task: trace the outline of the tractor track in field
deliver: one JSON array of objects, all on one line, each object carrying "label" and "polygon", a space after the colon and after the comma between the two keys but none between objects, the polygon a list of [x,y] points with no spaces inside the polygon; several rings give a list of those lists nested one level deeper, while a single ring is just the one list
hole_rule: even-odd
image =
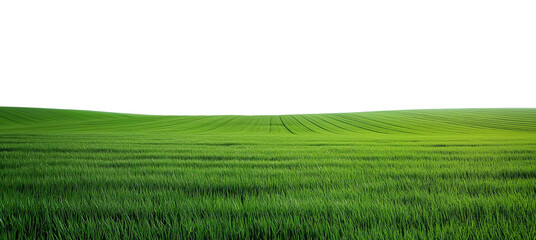
[{"label": "tractor track in field", "polygon": [[[362,125],[357,125],[356,122],[360,122],[357,118],[350,118],[342,116],[337,116],[343,119],[334,119],[336,120],[364,130],[370,131],[383,134],[385,134],[388,132],[383,132],[378,130],[374,130],[370,128],[363,127]],[[406,131],[395,130],[386,128],[379,125],[370,124],[370,123],[361,122],[364,124],[369,125],[369,126],[378,128],[391,131],[405,132]],[[336,118],[336,116],[330,116],[328,117],[335,118]],[[371,121],[367,119],[362,117],[361,118],[369,121]],[[377,122],[380,123],[382,122]]]},{"label": "tractor track in field", "polygon": [[[323,121],[325,123],[347,132],[352,132],[352,131],[346,128],[342,127],[327,120],[325,119],[328,117],[324,116],[322,117],[316,116],[315,116],[319,121]],[[341,134],[340,132],[337,134]]]},{"label": "tractor track in field", "polygon": [[279,116],[279,118],[283,127],[289,132],[292,134],[297,134],[295,133],[288,128],[288,127],[284,122],[282,116]]},{"label": "tractor track in field", "polygon": [[338,133],[330,130],[326,128],[325,128],[322,126],[311,120],[310,117],[306,116],[307,115],[302,115],[303,118],[308,121],[312,124],[316,126],[321,129],[325,130],[327,132],[335,134],[339,134]]},{"label": "tractor track in field", "polygon": [[299,120],[293,115],[288,115],[291,117],[298,123],[305,128],[311,132],[316,133],[318,133],[307,126]]}]

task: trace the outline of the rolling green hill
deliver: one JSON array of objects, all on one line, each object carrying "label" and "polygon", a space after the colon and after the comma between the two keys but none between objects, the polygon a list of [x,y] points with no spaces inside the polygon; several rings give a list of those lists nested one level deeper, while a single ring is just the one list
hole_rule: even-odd
[{"label": "rolling green hill", "polygon": [[421,110],[268,116],[156,116],[69,110],[0,107],[0,239],[536,239],[536,109],[485,109]]},{"label": "rolling green hill", "polygon": [[267,116],[157,116],[95,112],[89,111],[2,107],[0,111],[0,129],[3,133],[34,132],[120,132],[134,133],[145,132],[207,134],[284,135],[293,134],[297,135],[310,134],[432,134],[463,133],[507,133],[511,131],[518,132],[536,132],[536,109],[464,109],[442,110],[415,110],[351,113],[329,114],[311,114]]}]

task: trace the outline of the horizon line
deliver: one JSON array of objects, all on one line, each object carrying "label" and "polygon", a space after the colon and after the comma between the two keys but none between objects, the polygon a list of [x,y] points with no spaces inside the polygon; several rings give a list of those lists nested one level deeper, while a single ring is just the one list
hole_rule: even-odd
[{"label": "horizon line", "polygon": [[156,116],[277,116],[300,115],[333,114],[347,114],[356,113],[379,112],[401,111],[436,110],[483,110],[490,109],[488,110],[497,109],[532,109],[536,110],[536,107],[526,108],[528,107],[481,107],[453,108],[420,108],[398,109],[376,110],[359,111],[337,112],[329,112],[307,113],[301,113],[279,114],[152,114],[140,113],[118,112],[112,111],[94,110],[84,109],[62,108],[38,107],[16,106],[5,106],[1,105],[0,108],[16,108],[39,109],[55,110],[76,111],[82,111],[102,113],[123,114],[133,115]]}]

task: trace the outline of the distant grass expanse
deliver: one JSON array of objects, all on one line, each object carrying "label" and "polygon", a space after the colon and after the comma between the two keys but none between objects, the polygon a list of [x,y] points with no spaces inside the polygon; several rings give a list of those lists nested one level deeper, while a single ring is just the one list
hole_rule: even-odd
[{"label": "distant grass expanse", "polygon": [[496,109],[422,110],[327,114],[265,116],[155,116],[64,110],[2,107],[0,111],[0,238],[17,239],[49,238],[70,239],[138,239],[142,238],[199,239],[318,239],[536,239],[536,109]]}]

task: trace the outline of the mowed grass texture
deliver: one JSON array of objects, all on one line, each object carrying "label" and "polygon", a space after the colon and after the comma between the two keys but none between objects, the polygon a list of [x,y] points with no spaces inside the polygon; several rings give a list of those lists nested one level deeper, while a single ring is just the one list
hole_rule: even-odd
[{"label": "mowed grass texture", "polygon": [[148,239],[162,238],[183,239],[501,239],[536,239],[536,109],[482,109],[393,111],[358,113],[268,116],[151,116],[63,110],[20,108],[0,108],[0,238],[15,239],[49,238],[70,239]]}]

